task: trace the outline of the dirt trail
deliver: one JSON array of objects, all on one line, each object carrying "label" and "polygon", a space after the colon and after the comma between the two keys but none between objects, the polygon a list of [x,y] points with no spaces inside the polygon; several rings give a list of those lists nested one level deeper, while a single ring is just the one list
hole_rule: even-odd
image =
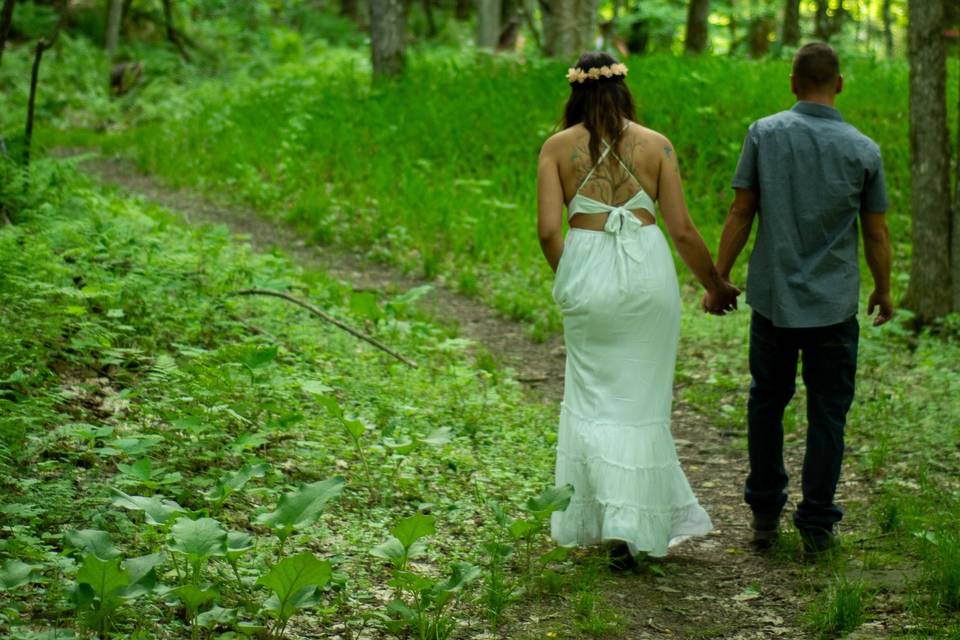
[{"label": "dirt trail", "polygon": [[[803,566],[793,560],[757,555],[747,546],[749,516],[741,497],[746,455],[737,436],[725,435],[709,425],[703,417],[679,406],[675,408],[673,430],[682,462],[692,486],[715,523],[715,532],[704,538],[690,541],[674,549],[662,565],[665,575],[609,575],[601,578],[598,587],[623,620],[621,637],[632,639],[657,638],[797,639],[810,637],[799,620],[811,595]],[[309,245],[290,228],[265,219],[249,208],[218,205],[192,191],[165,187],[152,177],[140,174],[128,160],[103,157],[83,162],[81,168],[100,180],[179,212],[187,222],[226,223],[235,233],[248,235],[252,244],[263,251],[276,245],[308,265],[317,266],[356,288],[401,291],[424,283],[392,268],[363,260],[359,255],[335,247]],[[438,320],[458,324],[461,334],[485,346],[502,363],[516,370],[518,378],[545,401],[558,402],[562,395],[564,362],[561,336],[542,343],[532,342],[518,323],[508,320],[477,301],[436,286],[423,303]],[[555,601],[527,607],[508,637],[541,638],[545,623],[572,615],[572,605],[559,612]],[[788,459],[792,477],[798,477],[798,447],[788,445]]]}]

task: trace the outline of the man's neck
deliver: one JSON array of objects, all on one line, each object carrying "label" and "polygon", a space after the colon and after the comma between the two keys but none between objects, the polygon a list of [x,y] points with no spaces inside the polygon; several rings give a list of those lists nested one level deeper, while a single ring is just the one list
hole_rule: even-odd
[{"label": "man's neck", "polygon": [[796,95],[797,99],[801,101],[811,102],[834,108],[835,108],[836,95],[827,96],[829,95],[810,94],[812,95]]}]

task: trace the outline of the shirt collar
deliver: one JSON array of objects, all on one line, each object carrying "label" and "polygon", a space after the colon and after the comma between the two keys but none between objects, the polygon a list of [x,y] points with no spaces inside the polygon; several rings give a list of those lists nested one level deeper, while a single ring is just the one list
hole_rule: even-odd
[{"label": "shirt collar", "polygon": [[792,111],[806,115],[840,121],[844,121],[839,111],[833,107],[810,101],[799,101],[792,107]]}]

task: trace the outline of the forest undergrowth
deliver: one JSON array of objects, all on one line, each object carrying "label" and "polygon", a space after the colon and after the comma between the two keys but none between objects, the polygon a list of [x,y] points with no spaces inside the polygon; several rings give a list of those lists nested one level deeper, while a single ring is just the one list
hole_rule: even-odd
[{"label": "forest undergrowth", "polygon": [[[572,602],[570,622],[549,622],[549,633],[573,637],[616,635],[617,614],[591,589],[570,591],[596,571],[550,547],[544,534],[550,509],[562,507],[565,495],[550,491],[556,408],[528,402],[509,372],[467,354],[467,343],[417,310],[418,288],[398,295],[356,290],[293,263],[281,253],[255,254],[221,228],[188,228],[160,209],[95,187],[51,160],[35,167],[30,195],[11,211],[15,224],[0,229],[0,459],[4,500],[0,510],[0,625],[11,638],[60,638],[111,630],[122,638],[233,637],[257,633],[354,637],[365,629],[430,638],[510,630],[512,605],[544,612]],[[522,322],[539,338],[559,327],[549,294],[551,278],[535,246],[532,179],[539,143],[554,127],[565,89],[560,64],[431,55],[415,60],[405,80],[371,87],[354,55],[340,53],[288,62],[267,75],[253,71],[179,86],[160,79],[126,104],[92,106],[46,97],[43,108],[60,126],[39,131],[40,142],[93,144],[124,153],[167,180],[252,204],[274,219],[292,223],[313,243],[361,247],[368,255],[483,300]],[[860,526],[844,549],[844,562],[811,568],[805,628],[822,637],[837,637],[882,614],[900,621],[892,637],[956,637],[960,632],[960,541],[955,534],[960,470],[960,330],[955,317],[918,335],[902,323],[862,331],[858,397],[850,416],[847,465],[864,478],[853,514]],[[783,61],[652,58],[629,63],[642,121],[672,136],[684,168],[691,209],[709,243],[714,246],[729,195],[728,181],[748,121],[790,104]],[[730,432],[739,451],[744,445],[747,313],[717,320],[697,312],[697,292],[684,280],[683,340],[677,368],[678,400],[703,415],[703,428]],[[887,165],[896,253],[895,295],[903,294],[910,254],[906,71],[902,65],[851,60],[841,106],[847,118],[881,143]],[[228,295],[254,286],[291,292],[378,336],[421,364],[413,370],[279,300]],[[805,422],[801,392],[785,418],[789,441],[802,440]],[[21,198],[21,175],[4,167],[3,199]],[[6,119],[20,99],[11,92],[2,99]],[[895,584],[877,578],[878,569],[899,571]],[[66,44],[66,68],[81,69],[80,64]]]}]

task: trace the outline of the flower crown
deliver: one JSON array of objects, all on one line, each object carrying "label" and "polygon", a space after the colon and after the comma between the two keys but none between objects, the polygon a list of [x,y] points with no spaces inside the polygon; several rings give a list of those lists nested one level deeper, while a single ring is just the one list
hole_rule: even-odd
[{"label": "flower crown", "polygon": [[588,70],[584,70],[578,67],[568,69],[567,76],[568,83],[582,83],[588,80],[597,80],[602,77],[609,78],[616,76],[626,76],[628,72],[628,68],[623,63],[617,63],[612,65],[592,68]]}]

